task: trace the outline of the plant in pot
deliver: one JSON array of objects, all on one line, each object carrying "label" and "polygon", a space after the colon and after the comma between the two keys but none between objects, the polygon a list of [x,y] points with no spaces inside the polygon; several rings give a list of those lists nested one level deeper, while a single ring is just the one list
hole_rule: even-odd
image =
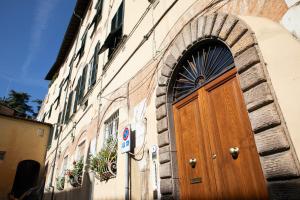
[{"label": "plant in pot", "polygon": [[59,190],[63,190],[64,189],[65,177],[64,176],[60,176],[56,178],[56,189]]},{"label": "plant in pot", "polygon": [[112,137],[110,137],[105,141],[104,146],[97,154],[93,156],[92,154],[90,157],[90,162],[89,166],[91,171],[95,173],[96,178],[100,179],[100,181],[107,181],[107,180],[116,176],[117,170],[116,162],[117,160],[117,139]]},{"label": "plant in pot", "polygon": [[67,178],[68,176],[68,181],[73,187],[77,187],[81,185],[82,181],[83,168],[84,164],[83,163],[83,159],[79,159],[81,160],[75,161],[73,163],[73,169],[68,169],[66,172]]}]

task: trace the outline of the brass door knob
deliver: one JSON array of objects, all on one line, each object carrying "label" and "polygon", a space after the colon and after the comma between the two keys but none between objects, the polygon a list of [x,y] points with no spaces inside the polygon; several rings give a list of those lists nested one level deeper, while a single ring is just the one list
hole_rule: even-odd
[{"label": "brass door knob", "polygon": [[217,155],[216,154],[212,154],[212,159],[216,159]]},{"label": "brass door knob", "polygon": [[197,160],[194,158],[189,160],[189,164],[190,164],[192,168],[195,168]]},{"label": "brass door knob", "polygon": [[237,147],[233,147],[229,148],[229,151],[233,159],[237,159],[239,154],[239,148]]}]

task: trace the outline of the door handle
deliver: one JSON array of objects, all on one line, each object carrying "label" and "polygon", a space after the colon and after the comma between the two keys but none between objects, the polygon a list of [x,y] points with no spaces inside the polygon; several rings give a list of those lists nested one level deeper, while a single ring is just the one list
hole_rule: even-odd
[{"label": "door handle", "polygon": [[189,164],[190,164],[192,168],[195,168],[197,160],[194,158],[189,160]]},{"label": "door handle", "polygon": [[239,154],[239,148],[237,147],[233,147],[229,148],[229,151],[233,159],[237,159]]}]

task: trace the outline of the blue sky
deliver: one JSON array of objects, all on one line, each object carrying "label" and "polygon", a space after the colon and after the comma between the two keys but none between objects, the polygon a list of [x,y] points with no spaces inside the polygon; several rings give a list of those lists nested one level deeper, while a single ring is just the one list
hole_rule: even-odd
[{"label": "blue sky", "polygon": [[50,68],[54,63],[74,8],[76,0],[3,0],[0,4],[0,80],[0,97],[7,96],[8,91],[12,89],[19,91],[26,92],[32,96],[32,99],[43,99],[47,91],[49,81],[44,81],[44,78]]}]

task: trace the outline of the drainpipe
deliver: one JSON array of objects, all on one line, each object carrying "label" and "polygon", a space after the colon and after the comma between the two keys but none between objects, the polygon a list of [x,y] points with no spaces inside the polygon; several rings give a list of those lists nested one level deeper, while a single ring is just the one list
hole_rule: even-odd
[{"label": "drainpipe", "polygon": [[130,199],[129,196],[130,198],[129,193],[129,184],[130,168],[130,157],[129,153],[126,153],[125,156],[125,200],[129,200]]}]

